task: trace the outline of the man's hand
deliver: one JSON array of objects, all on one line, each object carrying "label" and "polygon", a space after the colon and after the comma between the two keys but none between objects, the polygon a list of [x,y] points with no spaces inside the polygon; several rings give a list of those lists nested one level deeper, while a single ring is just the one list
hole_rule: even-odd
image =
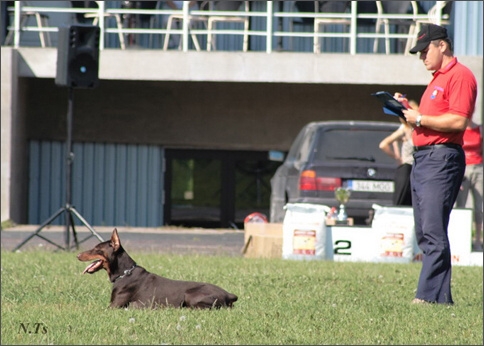
[{"label": "man's hand", "polygon": [[417,118],[420,114],[417,110],[409,109],[405,110],[403,110],[404,115],[408,124],[409,124],[413,127],[417,126],[416,125]]}]

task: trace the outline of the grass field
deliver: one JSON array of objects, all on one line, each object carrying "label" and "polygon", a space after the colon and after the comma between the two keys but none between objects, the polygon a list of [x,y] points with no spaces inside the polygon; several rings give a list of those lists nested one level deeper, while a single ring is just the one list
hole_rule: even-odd
[{"label": "grass field", "polygon": [[168,308],[157,310],[108,309],[111,287],[104,270],[92,275],[80,275],[86,264],[78,261],[73,253],[58,253],[43,251],[14,253],[3,251],[1,257],[1,344],[8,344],[283,344],[434,344],[449,345],[454,344],[483,345],[483,267],[453,267],[453,293],[455,302],[453,306],[429,305],[411,305],[421,264],[400,264],[313,262],[202,256],[185,256],[131,253],[138,264],[153,272],[174,279],[205,281],[216,284],[237,295],[239,300],[233,309],[209,310],[193,310]]}]

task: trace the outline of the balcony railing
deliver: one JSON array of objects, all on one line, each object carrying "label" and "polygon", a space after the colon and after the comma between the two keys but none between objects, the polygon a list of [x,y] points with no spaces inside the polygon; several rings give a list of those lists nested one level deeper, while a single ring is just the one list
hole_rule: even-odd
[{"label": "balcony railing", "polygon": [[[193,37],[205,37],[210,32],[202,25],[190,25],[190,18],[208,18],[212,16],[233,17],[249,17],[251,25],[246,33],[253,40],[258,39],[260,43],[258,48],[249,50],[263,51],[270,53],[277,51],[299,51],[284,43],[294,39],[309,38],[315,42],[321,38],[347,39],[347,52],[353,55],[357,53],[358,40],[366,39],[383,41],[391,39],[409,43],[415,38],[417,32],[410,30],[403,32],[388,32],[376,30],[376,24],[385,20],[396,20],[405,21],[414,28],[416,23],[432,21],[436,24],[442,24],[442,9],[446,1],[436,1],[437,14],[431,19],[428,14],[412,14],[358,13],[356,1],[351,1],[349,11],[345,13],[299,12],[295,10],[294,1],[282,1],[252,2],[250,12],[234,11],[190,10],[188,1],[183,1],[183,9],[177,10],[158,8],[150,10],[133,8],[122,8],[121,1],[98,1],[99,9],[87,8],[29,6],[29,1],[15,1],[14,6],[8,8],[8,13],[13,16],[13,24],[7,28],[11,31],[9,44],[16,48],[21,46],[23,32],[38,32],[42,46],[48,46],[47,40],[42,40],[42,35],[49,35],[58,31],[58,27],[46,22],[40,24],[38,20],[22,21],[29,16],[35,18],[35,13],[51,18],[60,13],[73,15],[79,13],[89,14],[91,18],[99,18],[97,22],[101,30],[100,49],[117,47],[126,48],[121,41],[126,41],[129,49],[129,38],[138,35],[149,35],[150,41],[154,38],[161,42],[168,32],[167,28],[157,27],[150,20],[150,27],[145,27],[135,20],[127,21],[128,18],[136,18],[140,15],[148,15],[154,18],[173,15],[180,15],[182,28],[169,31],[172,35],[177,34],[182,36],[180,48],[184,53],[194,48]],[[331,24],[334,30],[325,32],[314,30],[311,24],[302,31],[289,31],[287,23],[296,18],[345,19],[349,21],[348,30],[342,30],[341,24]],[[210,31],[215,35],[230,35],[243,36],[245,30],[227,26]],[[360,20],[369,20],[374,22],[372,31],[363,32],[358,24]],[[107,25],[114,22],[106,18],[122,18],[116,25]],[[146,44],[139,48],[154,48]],[[109,43],[117,43],[107,45],[105,40],[109,37]]]}]

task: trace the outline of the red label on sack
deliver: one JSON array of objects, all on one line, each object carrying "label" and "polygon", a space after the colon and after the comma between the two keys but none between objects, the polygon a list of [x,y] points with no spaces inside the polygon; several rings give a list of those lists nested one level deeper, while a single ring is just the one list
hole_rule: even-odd
[{"label": "red label on sack", "polygon": [[293,245],[293,254],[300,255],[315,255],[316,251],[316,230],[294,230]]}]

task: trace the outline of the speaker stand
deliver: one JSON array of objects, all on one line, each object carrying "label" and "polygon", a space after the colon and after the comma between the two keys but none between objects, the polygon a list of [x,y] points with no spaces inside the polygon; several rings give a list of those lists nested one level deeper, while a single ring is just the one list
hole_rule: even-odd
[{"label": "speaker stand", "polygon": [[[31,239],[36,236],[37,236],[60,249],[68,251],[73,248],[79,249],[79,244],[80,244],[94,236],[100,241],[104,241],[103,239],[71,204],[72,188],[72,165],[74,157],[72,150],[73,104],[74,93],[72,87],[69,87],[67,119],[66,160],[66,203],[64,207],[62,207],[45,221],[28,237],[21,243],[12,250],[15,251],[19,249]],[[41,235],[40,233],[45,227],[49,225],[58,217],[63,213],[65,213],[65,247],[64,247]],[[77,234],[75,227],[74,216],[75,216],[80,220],[83,225],[87,227],[91,234],[81,241],[78,241]],[[71,247],[70,234],[71,229],[74,241],[74,243]]]}]

